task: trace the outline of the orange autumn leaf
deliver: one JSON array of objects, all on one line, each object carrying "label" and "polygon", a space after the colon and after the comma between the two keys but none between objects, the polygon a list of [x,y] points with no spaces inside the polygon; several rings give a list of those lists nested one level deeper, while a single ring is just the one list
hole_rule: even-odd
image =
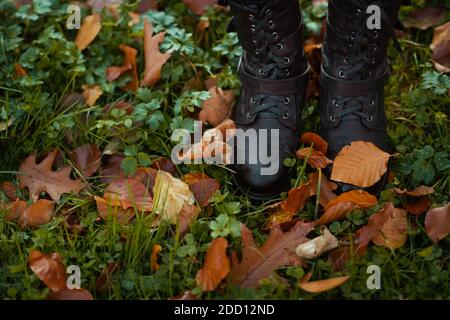
[{"label": "orange autumn leaf", "polygon": [[78,289],[72,289],[64,288],[56,292],[51,291],[47,296],[48,301],[49,300],[68,300],[66,301],[73,300],[81,301],[86,300],[94,300],[94,299],[91,293],[85,289],[82,288]]},{"label": "orange autumn leaf", "polygon": [[106,79],[111,82],[117,79],[126,73],[131,73],[132,79],[127,85],[124,89],[127,90],[136,91],[139,86],[139,82],[136,61],[137,54],[137,50],[131,47],[124,45],[120,45],[119,48],[123,52],[124,56],[124,60],[122,66],[116,66],[108,67],[106,71]]},{"label": "orange autumn leaf", "polygon": [[[320,193],[319,198],[319,203],[322,207],[326,207],[330,201],[338,197],[332,192],[337,189],[337,184],[331,181],[329,181],[325,175],[323,175],[321,171],[317,170],[317,171],[308,175],[310,183],[311,190],[310,191],[311,195],[317,195],[318,191]],[[318,188],[320,184],[320,189]]]},{"label": "orange autumn leaf", "polygon": [[178,223],[180,236],[182,239],[189,229],[191,224],[196,220],[201,210],[200,209],[197,205],[193,204],[194,205],[188,204],[184,204],[179,214],[179,216]]},{"label": "orange autumn leaf", "polygon": [[224,91],[216,86],[212,86],[209,90],[211,97],[203,103],[202,108],[199,114],[199,121],[207,122],[214,127],[220,124],[229,117],[231,110],[235,100],[235,93],[231,90],[226,90]]},{"label": "orange autumn leaf", "polygon": [[98,99],[103,93],[103,91],[100,86],[96,85],[91,85],[93,86],[88,85],[84,85],[82,86],[83,92],[82,94],[85,101],[88,106],[94,106],[96,103]]},{"label": "orange autumn leaf", "polygon": [[30,269],[35,273],[37,277],[41,280],[52,290],[56,292],[66,288],[66,268],[59,253],[45,254],[37,250],[32,250],[29,255],[28,261]]},{"label": "orange autumn leaf", "polygon": [[155,272],[160,268],[160,265],[158,263],[158,255],[162,248],[160,245],[154,245],[152,249],[151,257],[150,258],[150,263],[151,269],[154,273]]},{"label": "orange autumn leaf", "polygon": [[447,203],[447,205],[429,210],[426,215],[425,222],[426,233],[433,242],[436,243],[446,237],[450,232],[450,203]]},{"label": "orange autumn leaf", "polygon": [[152,24],[145,18],[144,25],[144,43],[145,65],[144,76],[141,82],[141,86],[147,87],[156,84],[160,80],[161,76],[161,70],[163,66],[168,60],[172,55],[169,53],[161,53],[159,46],[164,39],[165,34],[161,32],[153,36],[153,29]]},{"label": "orange autumn leaf", "polygon": [[308,147],[297,150],[296,154],[297,158],[302,159],[307,159],[309,165],[310,165],[314,168],[322,168],[320,169],[326,168],[329,164],[333,163],[333,161],[329,159],[320,151],[315,150],[311,147]]},{"label": "orange autumn leaf", "polygon": [[29,206],[22,214],[19,219],[19,223],[20,223],[22,227],[31,226],[36,226],[49,223],[53,215],[54,202],[46,200],[41,199]]},{"label": "orange autumn leaf", "polygon": [[112,204],[117,201],[123,209],[134,208],[139,211],[145,211],[150,212],[153,208],[153,200],[149,193],[149,192],[145,185],[140,181],[136,179],[127,178],[123,178],[114,180],[107,188],[103,198],[112,200]]},{"label": "orange autumn leaf", "polygon": [[318,134],[311,132],[307,132],[303,134],[302,135],[300,139],[302,143],[306,145],[311,146],[316,150],[322,152],[325,156],[327,153],[328,147],[328,143],[324,140]]},{"label": "orange autumn leaf", "polygon": [[102,23],[100,14],[94,14],[84,18],[80,29],[76,37],[75,42],[80,51],[82,51],[89,46],[89,45],[97,36],[101,29]]},{"label": "orange autumn leaf", "polygon": [[182,0],[190,10],[194,13],[198,15],[203,15],[203,14],[208,7],[213,5],[217,3],[217,0]]},{"label": "orange autumn leaf", "polygon": [[403,208],[412,214],[418,216],[422,214],[427,211],[427,209],[431,206],[432,202],[431,198],[428,196],[418,197],[419,200],[412,202],[410,202],[403,204]]},{"label": "orange autumn leaf", "polygon": [[197,272],[196,279],[197,285],[202,288],[203,291],[214,291],[222,281],[226,277],[230,271],[230,262],[226,252],[228,244],[227,240],[224,238],[215,238],[211,243],[207,251],[205,261],[203,267]]},{"label": "orange autumn leaf", "polygon": [[3,208],[0,207],[0,209],[4,209],[8,211],[8,212],[5,217],[6,222],[7,221],[15,221],[19,220],[23,213],[27,208],[28,207],[26,202],[18,199],[14,201],[10,203],[9,203]]},{"label": "orange autumn leaf", "polygon": [[405,210],[394,208],[387,216],[386,220],[383,225],[379,233],[372,238],[372,242],[380,246],[384,246],[391,249],[394,249],[402,247],[406,241],[407,237],[407,214]]},{"label": "orange autumn leaf", "polygon": [[327,291],[331,290],[340,286],[346,282],[350,279],[350,276],[344,276],[340,277],[323,280],[307,282],[302,282],[298,284],[301,289],[310,293],[318,293]]},{"label": "orange autumn leaf", "polygon": [[376,183],[383,175],[387,170],[387,166],[390,156],[391,155],[381,150],[371,142],[363,141],[356,141],[351,143],[351,145],[344,147],[335,158],[332,170],[331,180],[350,184],[361,187],[369,187]]},{"label": "orange autumn leaf", "polygon": [[18,198],[17,192],[17,188],[15,184],[9,181],[4,181],[0,186],[0,191],[4,192],[9,199],[13,201],[17,200]]},{"label": "orange autumn leaf", "polygon": [[328,208],[320,218],[316,221],[316,225],[328,224],[328,223],[345,218],[346,214],[354,210],[355,209],[360,208],[355,203],[349,202],[339,202]]},{"label": "orange autumn leaf", "polygon": [[95,196],[96,205],[99,213],[100,218],[106,221],[112,218],[117,219],[118,224],[122,225],[126,225],[129,221],[133,219],[134,215],[134,209],[130,208],[124,209],[119,201],[115,201],[111,199],[106,199],[99,197]]},{"label": "orange autumn leaf", "polygon": [[399,195],[402,195],[414,197],[418,197],[430,195],[434,193],[435,192],[433,187],[430,187],[421,185],[413,190],[409,191],[396,188],[394,190],[395,193]]},{"label": "orange autumn leaf", "polygon": [[209,202],[209,199],[213,196],[216,191],[220,189],[220,183],[216,180],[210,177],[203,173],[189,173],[183,177],[184,182],[186,182],[189,186],[189,187],[198,203],[202,208],[208,206]]},{"label": "orange autumn leaf", "polygon": [[22,77],[27,75],[28,74],[26,70],[18,63],[15,63],[14,66],[15,71],[15,75],[18,77]]},{"label": "orange autumn leaf", "polygon": [[74,161],[83,174],[85,178],[91,177],[94,173],[98,171],[101,165],[101,152],[98,146],[93,144],[85,144],[72,151],[71,156]]},{"label": "orange autumn leaf", "polygon": [[35,202],[38,200],[40,192],[45,191],[54,201],[58,202],[63,193],[71,193],[78,194],[86,185],[78,180],[72,180],[70,177],[71,167],[65,167],[56,171],[52,171],[52,166],[58,151],[53,149],[41,163],[36,164],[36,155],[31,155],[20,165],[17,177],[20,183],[20,188],[28,188],[31,199]]}]

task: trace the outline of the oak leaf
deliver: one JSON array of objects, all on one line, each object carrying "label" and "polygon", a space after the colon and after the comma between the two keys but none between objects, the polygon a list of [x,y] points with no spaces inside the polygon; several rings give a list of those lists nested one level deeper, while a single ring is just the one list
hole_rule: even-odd
[{"label": "oak leaf", "polygon": [[226,90],[224,91],[216,86],[214,86],[208,90],[211,96],[211,97],[203,103],[202,108],[199,114],[199,120],[204,122],[208,122],[212,126],[216,127],[229,117],[231,110],[235,100],[235,93],[231,90]]},{"label": "oak leaf", "polygon": [[89,45],[96,37],[100,31],[102,25],[101,18],[100,14],[94,14],[84,18],[81,26],[76,37],[75,42],[80,51],[82,51],[89,46]]},{"label": "oak leaf", "polygon": [[447,203],[447,205],[429,210],[426,215],[425,222],[426,233],[433,242],[436,243],[447,236],[450,232],[450,203]]},{"label": "oak leaf", "polygon": [[29,255],[28,262],[31,269],[36,275],[40,279],[52,290],[56,292],[65,288],[66,288],[66,268],[59,253],[45,254],[37,250],[32,250]]},{"label": "oak leaf", "polygon": [[99,147],[96,145],[90,144],[86,144],[79,147],[72,152],[71,155],[72,158],[85,177],[91,177],[94,173],[98,171],[101,165],[101,153]]},{"label": "oak leaf", "polygon": [[145,65],[144,76],[141,82],[141,86],[147,87],[148,86],[152,86],[160,80],[161,76],[161,70],[163,66],[168,60],[171,56],[171,53],[161,53],[159,47],[160,43],[164,40],[164,33],[159,33],[153,36],[153,29],[152,25],[146,18],[144,21],[144,45]]},{"label": "oak leaf", "polygon": [[211,243],[207,251],[205,261],[203,267],[197,272],[196,279],[197,285],[204,291],[214,291],[222,281],[227,276],[230,271],[230,262],[226,253],[228,243],[225,238],[215,238]]},{"label": "oak leaf", "polygon": [[53,149],[41,163],[36,164],[36,155],[31,155],[20,165],[19,172],[17,175],[21,188],[28,188],[31,199],[35,202],[38,200],[40,192],[45,191],[54,201],[58,202],[63,193],[71,193],[78,194],[86,185],[80,181],[70,179],[70,173],[72,169],[69,167],[62,168],[56,171],[52,171],[52,165],[58,152],[59,151]]},{"label": "oak leaf", "polygon": [[383,175],[387,170],[387,166],[390,155],[380,149],[372,143],[367,141],[356,141],[347,146],[346,146],[339,152],[334,161],[331,177],[331,180],[350,184],[361,187],[369,187],[376,183]]},{"label": "oak leaf", "polygon": [[301,283],[300,282],[299,286],[301,289],[310,293],[318,293],[327,291],[331,290],[340,286],[346,282],[350,279],[350,276],[344,276],[340,277],[323,280],[314,281]]},{"label": "oak leaf", "polygon": [[265,243],[260,247],[257,246],[250,230],[244,225],[242,225],[242,260],[238,259],[237,255],[234,251],[231,258],[232,264],[231,272],[230,274],[232,283],[244,287],[258,287],[260,280],[269,276],[278,267],[290,265],[301,265],[301,259],[296,255],[295,250],[298,245],[307,241],[306,235],[313,229],[313,224],[300,221],[288,231],[283,233],[278,225],[274,225]]}]

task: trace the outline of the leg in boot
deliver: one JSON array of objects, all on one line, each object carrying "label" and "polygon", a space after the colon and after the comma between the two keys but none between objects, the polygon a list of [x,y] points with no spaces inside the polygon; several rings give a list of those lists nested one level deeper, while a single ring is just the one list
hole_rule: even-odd
[{"label": "leg in boot", "polygon": [[[228,0],[233,16],[233,23],[244,51],[239,71],[239,77],[242,84],[242,91],[238,102],[233,111],[233,118],[238,129],[235,141],[234,170],[234,180],[238,188],[252,198],[258,200],[270,199],[289,188],[289,177],[287,168],[283,164],[284,160],[293,155],[298,144],[300,132],[300,120],[304,102],[304,95],[309,75],[309,71],[303,50],[303,31],[302,18],[298,0]],[[261,160],[261,148],[267,148],[269,155],[270,163]]]},{"label": "leg in boot", "polygon": [[[352,142],[357,140],[370,141],[383,150],[389,151],[386,129],[386,118],[384,108],[384,86],[388,77],[388,63],[386,55],[389,39],[393,38],[398,49],[399,47],[396,41],[393,27],[396,23],[401,0],[370,1],[366,0],[330,0],[325,38],[323,48],[323,60],[321,76],[321,93],[320,104],[321,126],[321,135],[329,143],[329,158],[334,159],[341,149]],[[367,7],[372,4],[378,5],[381,10],[381,29],[372,29],[368,27],[367,18],[372,15],[367,13]],[[386,181],[387,173],[380,181],[366,190],[377,195],[382,189]],[[347,184],[339,183],[339,192],[349,191],[358,187]],[[331,165],[326,171],[330,175]]]}]

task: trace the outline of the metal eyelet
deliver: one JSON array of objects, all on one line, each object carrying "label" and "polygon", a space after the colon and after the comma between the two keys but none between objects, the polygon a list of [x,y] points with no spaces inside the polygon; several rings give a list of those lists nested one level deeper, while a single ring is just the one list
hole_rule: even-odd
[{"label": "metal eyelet", "polygon": [[349,58],[348,56],[344,58],[344,62],[345,64],[349,64],[350,62],[350,56]]},{"label": "metal eyelet", "polygon": [[372,107],[375,105],[375,101],[373,100],[371,100],[369,105]]},{"label": "metal eyelet", "polygon": [[330,118],[330,121],[334,122],[336,119],[332,116],[330,116],[329,120]]},{"label": "metal eyelet", "polygon": [[350,43],[348,45],[349,48],[353,47],[353,45],[354,44]]},{"label": "metal eyelet", "polygon": [[257,103],[256,102],[256,99],[255,101],[254,97],[251,97],[250,99],[250,103],[253,104]]},{"label": "metal eyelet", "polygon": [[365,119],[370,122],[371,120],[372,122],[373,118],[374,117],[370,116],[367,118]]},{"label": "metal eyelet", "polygon": [[273,40],[277,40],[279,38],[279,34],[276,32],[271,33],[273,34]]},{"label": "metal eyelet", "polygon": [[334,107],[338,108],[339,106],[339,105],[336,99],[335,100],[334,98],[332,103]]},{"label": "metal eyelet", "polygon": [[268,23],[270,28],[274,28],[274,21],[273,20],[269,20]]},{"label": "metal eyelet", "polygon": [[257,40],[255,39],[252,40],[253,44],[257,45],[255,44],[257,44]]},{"label": "metal eyelet", "polygon": [[338,74],[340,76],[338,77],[345,78],[346,76],[343,70],[340,70]]},{"label": "metal eyelet", "polygon": [[256,32],[256,25],[252,24],[250,28],[250,29],[252,32]]},{"label": "metal eyelet", "polygon": [[265,12],[265,14],[270,15],[272,14],[272,10],[271,9],[267,9]]},{"label": "metal eyelet", "polygon": [[289,64],[290,62],[290,61],[289,57],[284,57],[284,62],[285,64]]},{"label": "metal eyelet", "polygon": [[284,100],[284,104],[286,104],[286,105],[290,103],[290,101],[289,97],[285,97]]},{"label": "metal eyelet", "polygon": [[374,57],[371,62],[373,66],[374,65],[376,64],[376,60]]},{"label": "metal eyelet", "polygon": [[248,16],[249,20],[250,21],[252,21],[250,22],[254,21],[255,17],[253,14],[249,14],[249,18]]},{"label": "metal eyelet", "polygon": [[247,118],[252,118],[252,114],[248,112],[247,114]]},{"label": "metal eyelet", "polygon": [[360,9],[357,9],[356,15],[359,16],[362,12]]},{"label": "metal eyelet", "polygon": [[265,73],[261,67],[258,71],[259,75],[263,76]]},{"label": "metal eyelet", "polygon": [[288,119],[290,115],[287,111],[282,117],[284,120]]},{"label": "metal eyelet", "polygon": [[282,44],[277,44],[278,50],[278,51],[282,52],[280,51],[283,51],[284,48]]}]

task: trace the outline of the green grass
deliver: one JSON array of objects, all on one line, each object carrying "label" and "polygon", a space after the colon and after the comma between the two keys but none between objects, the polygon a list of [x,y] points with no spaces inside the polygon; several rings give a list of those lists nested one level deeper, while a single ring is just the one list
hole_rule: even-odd
[{"label": "green grass", "polygon": [[[129,80],[125,77],[109,84],[104,77],[106,67],[122,64],[122,57],[117,45],[127,44],[139,49],[138,70],[143,71],[142,43],[134,36],[142,36],[142,26],[128,27],[127,12],[133,10],[133,4],[125,5],[118,21],[104,13],[102,31],[96,40],[81,55],[72,43],[76,32],[65,30],[64,6],[55,1],[50,11],[41,8],[35,21],[24,19],[3,0],[0,5],[0,124],[13,118],[13,125],[0,132],[0,181],[17,181],[16,174],[20,164],[30,153],[37,152],[42,155],[56,147],[66,154],[83,143],[93,143],[122,153],[132,146],[152,159],[162,156],[170,157],[172,129],[181,127],[192,128],[192,122],[181,110],[197,109],[203,99],[200,93],[183,94],[183,85],[194,77],[204,80],[215,73],[222,88],[238,90],[239,86],[235,72],[240,52],[236,36],[225,32],[230,17],[226,12],[208,11],[205,15],[210,21],[210,27],[203,36],[195,30],[199,18],[190,13],[180,1],[170,0],[164,12],[147,14],[157,31],[167,30],[163,49],[177,49],[163,69],[162,78],[152,89],[140,90],[137,94],[125,93],[119,89]],[[27,260],[29,251],[34,248],[46,252],[60,252],[66,265],[78,265],[82,272],[82,285],[100,299],[166,299],[191,289],[205,299],[225,298],[248,299],[450,299],[449,277],[450,238],[446,237],[436,245],[425,234],[423,217],[408,216],[408,240],[402,248],[393,250],[372,245],[364,257],[351,259],[341,273],[333,272],[326,256],[308,262],[305,267],[286,267],[278,269],[274,276],[261,282],[259,290],[239,288],[229,284],[212,293],[202,293],[196,288],[195,275],[203,263],[204,255],[211,240],[212,223],[220,214],[230,217],[228,228],[239,220],[253,230],[257,242],[262,243],[267,236],[262,230],[267,218],[265,206],[253,206],[248,199],[236,193],[228,169],[218,166],[191,165],[178,167],[179,174],[202,170],[222,183],[221,193],[216,195],[211,206],[204,209],[183,240],[174,226],[162,225],[157,228],[151,228],[152,217],[136,212],[136,217],[130,225],[122,226],[113,220],[99,222],[93,195],[101,195],[105,187],[97,176],[87,179],[91,187],[78,196],[64,195],[56,210],[68,209],[78,218],[85,232],[76,234],[69,231],[60,212],[49,224],[33,229],[20,229],[17,224],[4,220],[5,210],[0,211],[0,297],[7,299],[44,299],[48,290],[29,268]],[[436,187],[432,205],[438,206],[449,201],[450,179],[449,166],[450,141],[448,111],[450,98],[442,86],[450,82],[447,76],[434,73],[429,46],[433,31],[409,30],[401,41],[404,52],[402,57],[390,49],[392,74],[385,92],[390,135],[398,156],[393,161],[394,180],[385,187],[412,188],[422,184]],[[106,104],[123,100],[135,105],[157,100],[164,119],[156,123],[145,123],[136,115],[126,115],[116,109],[105,115],[102,109]],[[339,288],[322,294],[311,295],[298,288],[298,281],[308,272],[312,272],[315,279],[325,279],[343,274],[352,275],[351,280]],[[100,84],[105,92],[95,107],[89,108],[76,103],[65,102],[65,95],[80,91],[83,84]],[[346,220],[332,223],[330,228],[336,236],[350,235],[367,222],[368,216],[376,209],[353,212]],[[112,275],[110,288],[103,292],[97,291],[95,282],[101,271],[111,262],[118,262],[117,271]],[[373,264],[379,265],[382,271],[382,290],[370,290],[366,288],[367,267]],[[311,101],[305,111],[305,131],[317,131],[319,123],[317,101]],[[313,12],[306,1],[307,37],[319,26],[323,12]],[[291,186],[298,185],[311,171],[305,163],[297,160],[291,164],[296,175]],[[156,243],[162,246],[159,271],[152,272],[150,265],[151,249]],[[317,214],[317,205],[312,199],[298,217],[312,220]],[[14,65],[18,61],[28,70],[30,76],[20,79],[14,77]],[[385,190],[378,204],[388,201],[400,206],[400,199]],[[240,250],[241,238],[228,232],[227,236],[232,250]],[[0,192],[0,206],[6,202],[6,196]],[[22,192],[19,198],[28,200],[27,192]],[[134,125],[127,127],[125,119],[130,119]],[[69,157],[64,156],[64,164],[71,164]],[[82,178],[76,171],[74,177]]]}]

